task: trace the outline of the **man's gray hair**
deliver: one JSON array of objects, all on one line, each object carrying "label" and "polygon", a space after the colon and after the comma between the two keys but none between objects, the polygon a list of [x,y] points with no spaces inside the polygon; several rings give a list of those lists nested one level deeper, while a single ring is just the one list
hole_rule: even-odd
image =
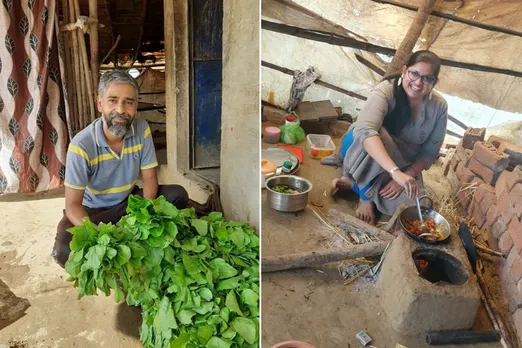
[{"label": "man's gray hair", "polygon": [[110,70],[102,74],[100,78],[98,89],[98,96],[103,97],[108,86],[113,83],[126,83],[130,84],[135,88],[137,98],[139,94],[139,87],[135,79],[129,74],[125,71],[120,69],[113,69],[115,70]]}]

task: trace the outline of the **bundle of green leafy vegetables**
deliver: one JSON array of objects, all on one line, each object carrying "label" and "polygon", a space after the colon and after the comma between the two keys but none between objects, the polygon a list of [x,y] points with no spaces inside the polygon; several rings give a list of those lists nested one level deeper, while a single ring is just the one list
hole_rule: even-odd
[{"label": "bundle of green leafy vegetables", "polygon": [[79,290],[78,298],[88,295],[96,295],[99,289],[108,296],[113,292],[117,303],[125,298],[128,305],[142,306],[142,323],[140,331],[140,339],[145,348],[199,348],[259,347],[259,239],[248,225],[233,221],[225,221],[221,213],[214,212],[198,219],[193,208],[179,210],[161,196],[154,201],[131,195],[128,200],[127,214],[116,225],[101,223],[97,226],[85,218],[82,225],[68,229],[74,235],[70,244],[71,252],[65,266],[70,279]]}]

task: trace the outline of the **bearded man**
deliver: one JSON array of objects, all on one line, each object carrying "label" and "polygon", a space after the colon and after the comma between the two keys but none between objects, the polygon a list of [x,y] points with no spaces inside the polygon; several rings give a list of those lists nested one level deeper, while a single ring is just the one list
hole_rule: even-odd
[{"label": "bearded man", "polygon": [[[75,136],[69,146],[66,159],[65,190],[65,206],[64,215],[58,226],[52,255],[57,263],[63,267],[69,256],[72,235],[66,230],[73,226],[81,225],[83,217],[88,217],[94,223],[117,223],[126,212],[128,196],[134,194],[150,199],[154,199],[162,195],[179,209],[186,207],[188,200],[188,195],[185,189],[178,185],[158,185],[156,166],[158,166],[151,131],[147,122],[142,119],[136,119],[139,90],[137,83],[129,74],[122,70],[113,70],[104,73],[100,79],[98,91],[97,106],[101,116]],[[143,188],[135,186],[141,173]]]}]

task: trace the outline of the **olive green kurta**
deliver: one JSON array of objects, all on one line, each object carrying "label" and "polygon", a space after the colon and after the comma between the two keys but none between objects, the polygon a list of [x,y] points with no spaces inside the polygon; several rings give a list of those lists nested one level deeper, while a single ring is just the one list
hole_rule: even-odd
[{"label": "olive green kurta", "polygon": [[[380,136],[386,150],[392,159],[401,170],[405,170],[417,160],[422,160],[428,169],[436,159],[445,136],[447,123],[447,103],[441,95],[434,91],[431,99],[427,96],[419,111],[417,122],[408,121],[399,136],[392,136],[382,125],[385,117],[395,106],[392,82],[384,81],[376,86],[365,103],[356,122],[350,127],[349,131],[353,129],[354,142],[348,150],[343,161],[343,175],[352,177],[357,183],[360,188],[366,187],[375,177],[379,177],[365,195],[373,201],[380,212],[391,216],[400,204],[415,204],[406,195],[405,190],[398,198],[391,200],[383,199],[377,192],[391,179],[390,175],[367,153],[363,146],[363,140],[373,136]],[[418,178],[419,183],[422,190],[422,178]]]}]

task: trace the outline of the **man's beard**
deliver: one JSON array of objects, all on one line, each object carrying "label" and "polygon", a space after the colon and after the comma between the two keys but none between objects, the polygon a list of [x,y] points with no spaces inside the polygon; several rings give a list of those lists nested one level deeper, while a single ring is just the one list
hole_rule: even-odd
[{"label": "man's beard", "polygon": [[[116,137],[123,137],[131,126],[132,122],[132,118],[128,115],[120,113],[114,111],[109,114],[109,116],[104,118],[107,125],[108,130]],[[113,120],[118,117],[125,120],[125,123],[113,122]]]}]

